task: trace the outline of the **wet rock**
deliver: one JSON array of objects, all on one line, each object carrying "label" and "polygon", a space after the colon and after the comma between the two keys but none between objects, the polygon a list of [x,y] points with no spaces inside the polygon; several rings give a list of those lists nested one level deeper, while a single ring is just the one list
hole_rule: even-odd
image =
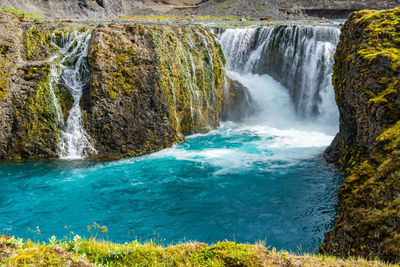
[{"label": "wet rock", "polygon": [[341,39],[336,52],[333,79],[336,100],[340,113],[340,130],[332,144],[325,152],[325,157],[347,173],[347,177],[339,192],[339,211],[333,231],[329,232],[320,248],[321,252],[344,256],[349,255],[380,258],[387,261],[400,262],[400,158],[400,82],[399,31],[400,8],[383,11],[364,11],[353,13],[342,27]]},{"label": "wet rock", "polygon": [[222,100],[222,92],[225,78],[223,53],[220,46],[209,31],[199,26],[191,26],[165,25],[112,24],[101,26],[94,30],[89,53],[89,64],[92,75],[88,91],[84,93],[82,105],[85,119],[85,128],[94,141],[94,145],[102,157],[117,158],[127,156],[137,156],[164,148],[183,140],[185,135],[201,132],[206,132],[218,126]]},{"label": "wet rock", "polygon": [[[100,157],[115,158],[140,155],[161,149],[183,140],[185,135],[208,131],[218,126],[223,99],[223,90],[225,82],[224,59],[221,47],[209,30],[200,26],[119,24],[113,23],[99,24],[93,31],[89,50],[88,61],[91,73],[90,84],[84,90],[81,102],[84,126],[91,137]],[[55,105],[50,88],[50,65],[47,59],[57,51],[50,38],[54,32],[56,40],[61,32],[74,29],[86,31],[85,24],[29,23],[21,24],[18,17],[10,14],[0,15],[0,62],[1,66],[0,87],[0,159],[20,159],[56,158],[59,154],[60,133],[64,126],[58,119]],[[66,119],[72,104],[71,94],[60,82],[54,81],[53,90]]]},{"label": "wet rock", "polygon": [[223,121],[230,121],[239,122],[243,121],[247,118],[256,113],[257,108],[256,104],[252,98],[247,88],[243,86],[240,82],[227,78],[226,83],[224,89],[224,99],[220,118]]}]

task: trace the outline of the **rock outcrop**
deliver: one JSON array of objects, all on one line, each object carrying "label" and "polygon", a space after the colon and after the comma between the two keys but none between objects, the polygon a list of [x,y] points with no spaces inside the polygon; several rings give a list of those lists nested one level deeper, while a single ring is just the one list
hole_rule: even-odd
[{"label": "rock outcrop", "polygon": [[327,233],[325,241],[320,247],[320,251],[338,255],[359,255],[379,258],[390,261],[400,261],[400,98],[400,7],[392,10],[376,11],[363,11],[352,14],[343,26],[341,38],[335,57],[333,81],[335,89],[336,99],[340,113],[340,130],[334,141],[325,153],[327,159],[337,164],[340,168],[349,174],[339,192],[339,211],[333,231]]},{"label": "rock outcrop", "polygon": [[[185,139],[184,135],[206,132],[219,126],[222,107],[226,107],[225,113],[234,112],[234,106],[225,103],[241,104],[242,99],[248,101],[248,93],[244,93],[245,88],[227,78],[225,72],[225,59],[220,45],[209,30],[201,26],[195,25],[127,24],[123,23],[87,24],[32,22],[21,22],[22,18],[8,13],[0,13],[0,155],[0,159],[26,159],[57,158],[60,154],[60,140],[69,112],[74,101],[69,91],[63,84],[61,64],[52,55],[69,52],[61,50],[66,37],[73,31],[84,32],[91,31],[88,53],[88,63],[90,74],[89,84],[85,85],[81,102],[83,125],[99,157],[106,158],[119,158],[127,156],[137,156],[171,146]],[[71,65],[77,59],[72,56],[62,64]],[[75,45],[72,39],[70,49],[74,49]]]},{"label": "rock outcrop", "polygon": [[266,17],[278,19],[292,19],[315,18],[344,19],[354,11],[365,9],[382,9],[393,8],[400,5],[400,0],[364,0],[360,1],[340,0],[280,0],[272,0],[268,1],[260,0],[245,1],[237,0],[226,1],[218,0],[209,0],[200,5],[193,13],[197,14],[223,16],[235,16]]},{"label": "rock outcrop", "polygon": [[365,9],[382,9],[393,8],[400,5],[400,0],[364,0],[360,1],[350,0],[256,0],[249,1],[235,0],[226,1],[220,0],[67,0],[0,0],[0,7],[10,8],[14,8],[36,14],[40,13],[50,17],[70,18],[99,17],[111,17],[156,14],[195,14],[208,16],[212,15],[217,16],[265,17],[278,19],[293,19],[316,18],[341,19],[345,18],[354,11]]},{"label": "rock outcrop", "polygon": [[[60,131],[60,127],[57,123],[51,94],[49,90],[49,79],[50,69],[47,59],[54,49],[50,43],[50,33],[67,26],[56,23],[51,25],[33,24],[23,24],[17,16],[5,13],[0,13],[0,88],[0,159],[52,158],[57,156],[57,145]],[[63,103],[68,102],[69,94],[64,88],[55,86],[55,93]]]},{"label": "rock outcrop", "polygon": [[90,91],[84,96],[83,107],[85,114],[85,127],[94,140],[94,145],[101,155],[139,155],[170,146],[175,142],[183,140],[185,135],[201,132],[206,132],[218,126],[225,79],[224,65],[225,61],[221,48],[209,30],[199,26],[188,26],[170,25],[164,26],[128,24],[99,25],[93,32],[89,53],[89,65],[91,70]]},{"label": "rock outcrop", "polygon": [[175,7],[183,8],[187,6],[193,6],[194,4],[199,2],[199,0],[67,0],[69,1],[61,0],[0,0],[0,7],[16,9],[37,15],[44,15],[48,17],[71,18],[83,18],[87,17],[92,18],[97,17],[108,18],[122,16],[144,14],[159,14],[173,11]]},{"label": "rock outcrop", "polygon": [[220,117],[221,121],[228,121],[241,122],[248,118],[256,113],[259,108],[255,102],[252,98],[247,88],[243,86],[240,82],[226,78],[226,83],[224,87],[223,99]]}]

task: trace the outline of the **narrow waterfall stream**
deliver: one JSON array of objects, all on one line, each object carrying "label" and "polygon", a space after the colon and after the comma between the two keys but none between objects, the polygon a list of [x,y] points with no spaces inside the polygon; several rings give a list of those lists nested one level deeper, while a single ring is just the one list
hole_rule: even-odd
[{"label": "narrow waterfall stream", "polygon": [[[183,241],[197,241],[211,243],[223,240],[252,243],[262,240],[269,246],[292,251],[316,252],[323,239],[323,234],[332,228],[335,215],[336,193],[342,181],[341,175],[322,158],[321,154],[331,142],[338,127],[338,118],[331,81],[333,55],[339,32],[336,26],[283,26],[224,30],[220,38],[227,62],[227,74],[247,87],[256,107],[257,112],[240,122],[230,121],[222,122],[221,127],[204,134],[189,135],[186,142],[145,156],[109,162],[78,161],[5,163],[0,164],[0,186],[2,190],[0,210],[0,230],[19,237],[44,240],[54,235],[60,238],[72,232],[87,237],[87,226],[95,222],[108,227],[108,239],[117,242],[154,240],[166,245]],[[94,151],[83,128],[79,100],[86,85],[88,75],[86,61],[89,33],[71,33],[58,44],[61,52],[55,60],[54,81],[60,81],[73,95],[74,103],[63,129],[60,151],[63,158],[81,157]],[[186,71],[184,78],[189,82],[202,67],[194,65],[190,54],[177,50],[177,54],[183,54],[180,62]],[[193,109],[203,104],[195,94],[196,88],[188,84]],[[41,234],[32,230],[40,226]],[[193,120],[198,115],[194,109]]]},{"label": "narrow waterfall stream", "polygon": [[62,134],[59,146],[61,159],[78,159],[83,158],[89,154],[95,154],[96,150],[91,144],[89,140],[90,138],[83,127],[82,116],[80,105],[80,100],[82,96],[83,89],[87,86],[90,72],[87,63],[88,48],[90,37],[90,31],[83,32],[71,31],[72,32],[62,33],[60,40],[57,40],[53,33],[52,40],[53,44],[59,47],[60,52],[52,58],[50,88],[53,96],[54,94],[53,85],[58,82],[70,92],[73,98],[73,104],[65,123],[57,100],[54,96],[54,103],[57,110],[57,114],[62,126]]}]

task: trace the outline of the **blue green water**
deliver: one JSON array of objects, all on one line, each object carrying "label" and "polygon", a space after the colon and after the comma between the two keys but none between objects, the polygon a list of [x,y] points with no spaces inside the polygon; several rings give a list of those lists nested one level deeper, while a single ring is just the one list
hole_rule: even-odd
[{"label": "blue green water", "polygon": [[[248,86],[258,113],[241,123],[227,123],[207,134],[190,136],[185,143],[142,157],[109,162],[77,161],[52,161],[0,163],[0,233],[19,237],[45,241],[54,234],[58,239],[75,234],[89,236],[95,233],[87,231],[87,226],[95,222],[108,228],[108,234],[102,236],[116,242],[136,240],[145,241],[152,239],[165,245],[186,241],[199,241],[209,243],[225,240],[248,242],[265,241],[267,245],[285,250],[315,252],[323,239],[323,233],[331,229],[334,222],[337,190],[342,180],[341,175],[325,162],[321,154],[331,141],[337,128],[337,117],[329,121],[318,118],[303,118],[296,115],[286,89],[267,75],[241,75],[230,72],[230,76]],[[41,233],[35,232],[38,226]]]},{"label": "blue green water", "polygon": [[[61,238],[72,231],[76,234],[87,235],[86,226],[95,222],[108,227],[108,239],[123,242],[135,239],[144,241],[152,238],[167,244],[183,241],[194,240],[210,243],[222,240],[235,240],[239,242],[253,242],[266,239],[267,244],[280,249],[297,250],[298,245],[305,251],[315,251],[322,240],[324,231],[331,229],[335,212],[335,193],[340,183],[340,176],[319,156],[324,147],[298,147],[277,145],[276,133],[267,128],[260,131],[238,125],[225,125],[221,129],[206,135],[198,135],[175,147],[140,158],[103,163],[76,161],[1,163],[0,168],[0,229],[5,233],[27,238],[44,240],[53,235]],[[41,229],[41,234],[33,232],[37,225]]]}]

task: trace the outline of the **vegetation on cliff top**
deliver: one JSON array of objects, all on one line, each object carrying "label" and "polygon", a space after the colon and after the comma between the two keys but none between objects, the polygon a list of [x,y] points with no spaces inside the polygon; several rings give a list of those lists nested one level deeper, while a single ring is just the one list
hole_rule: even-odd
[{"label": "vegetation on cliff top", "polygon": [[336,163],[349,174],[339,192],[339,213],[334,230],[328,233],[325,242],[321,246],[321,251],[339,255],[358,255],[376,257],[395,262],[400,261],[400,118],[400,7],[391,10],[355,12],[343,26],[341,39],[335,58],[333,81],[338,105],[341,112],[341,128],[335,150],[339,156]]},{"label": "vegetation on cliff top", "polygon": [[[219,242],[210,246],[204,243],[193,242],[164,247],[154,242],[142,243],[135,241],[123,244],[118,244],[103,240],[99,240],[94,237],[86,240],[75,234],[74,238],[57,240],[54,236],[45,243],[26,241],[12,237],[0,236],[0,264],[7,266],[122,266],[345,266],[372,266],[376,267],[395,266],[378,261],[369,261],[359,258],[342,259],[321,255],[296,255],[284,251],[278,252],[274,249],[269,250],[261,243],[253,245],[247,244],[240,244],[233,242]],[[105,232],[106,228],[96,225],[98,233]]]}]

